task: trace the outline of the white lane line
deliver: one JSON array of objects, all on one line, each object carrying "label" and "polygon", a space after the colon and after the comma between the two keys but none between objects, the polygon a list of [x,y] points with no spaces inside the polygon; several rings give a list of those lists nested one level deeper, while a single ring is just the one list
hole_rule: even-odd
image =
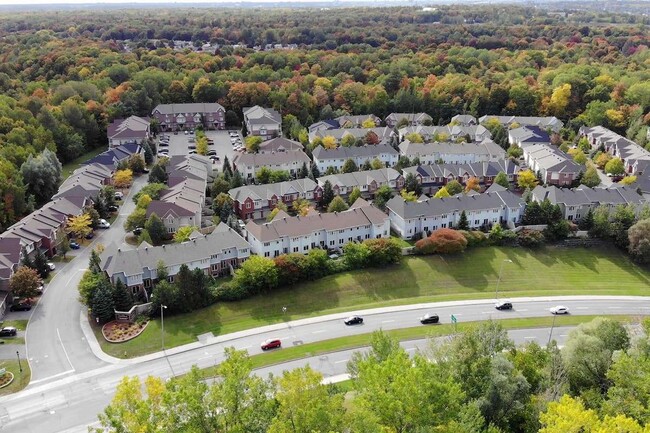
[{"label": "white lane line", "polygon": [[334,364],[338,364],[348,362],[348,359],[343,360],[335,361]]},{"label": "white lane line", "polygon": [[567,334],[560,334],[560,337],[567,337]]},{"label": "white lane line", "polygon": [[73,370],[68,370],[54,375],[39,379],[30,381],[30,385],[34,385],[34,384],[55,378],[65,375],[70,374],[75,372],[74,368]]},{"label": "white lane line", "polygon": [[243,350],[248,349],[252,347],[253,346],[250,345],[246,346],[236,349],[237,350]]},{"label": "white lane line", "polygon": [[59,329],[57,327],[57,335],[60,343],[62,347],[66,358],[72,370],[75,370],[73,364],[72,364],[68,355],[67,351],[64,346],[60,335]]},{"label": "white lane line", "polygon": [[380,323],[391,323],[396,321],[394,320],[385,320]]},{"label": "white lane line", "polygon": [[535,339],[538,337],[534,336],[525,336],[524,339]]},{"label": "white lane line", "polygon": [[586,310],[590,308],[588,307],[577,307],[574,309],[581,310]]},{"label": "white lane line", "polygon": [[615,306],[612,306],[608,307],[608,309],[620,309],[623,307]]},{"label": "white lane line", "polygon": [[494,312],[490,311],[484,312],[486,311],[480,313],[483,314],[491,314]]},{"label": "white lane line", "polygon": [[327,332],[327,330],[316,330],[318,331],[314,331],[311,333],[316,334]]},{"label": "white lane line", "polygon": [[406,349],[407,353],[409,351],[414,351],[418,348],[412,347],[414,348],[408,348]]},{"label": "white lane line", "polygon": [[464,314],[460,313],[452,313],[453,316],[458,317],[462,316]]},{"label": "white lane line", "polygon": [[527,309],[518,309],[515,311],[522,312],[526,312],[529,310]]}]

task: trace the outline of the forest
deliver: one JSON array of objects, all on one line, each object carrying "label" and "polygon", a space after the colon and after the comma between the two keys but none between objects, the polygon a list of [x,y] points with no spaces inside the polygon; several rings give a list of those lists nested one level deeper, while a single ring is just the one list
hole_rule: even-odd
[{"label": "forest", "polygon": [[370,350],[353,353],[346,366],[352,380],[346,386],[322,384],[322,375],[308,367],[287,371],[276,377],[252,376],[252,361],[245,352],[226,347],[224,360],[216,368],[217,380],[203,381],[204,373],[196,368],[184,376],[167,382],[160,378],[148,377],[143,385],[137,377],[124,377],[111,403],[99,416],[101,427],[92,430],[98,432],[156,431],[278,433],[300,432],[405,433],[433,432],[448,433],[647,433],[649,392],[647,380],[650,376],[648,323],[626,326],[611,319],[597,318],[570,331],[564,347],[560,348],[552,340],[546,348],[534,342],[516,348],[499,322],[485,321],[443,341],[430,341],[429,348],[415,353],[412,357],[392,338],[381,331],[374,332]]},{"label": "forest", "polygon": [[[590,11],[553,14],[540,9],[506,5],[502,6],[442,6],[429,12],[413,7],[339,9],[326,10],[306,9],[286,10],[186,9],[31,12],[3,12],[0,22],[0,192],[0,226],[2,230],[51,197],[51,191],[42,185],[58,185],[61,171],[49,154],[41,155],[47,148],[63,164],[106,144],[106,126],[114,119],[134,115],[147,116],[158,103],[219,102],[226,108],[228,127],[240,124],[242,107],[258,104],[273,107],[292,122],[289,135],[296,139],[309,123],[343,114],[376,114],[382,118],[390,112],[427,112],[439,124],[446,124],[454,114],[554,115],[566,122],[563,137],[570,140],[581,125],[603,125],[646,145],[650,88],[647,16]],[[296,44],[292,49],[266,50],[267,44]],[[172,41],[191,41],[188,48],[174,50]],[[210,44],[217,49],[203,52],[202,45]]]}]

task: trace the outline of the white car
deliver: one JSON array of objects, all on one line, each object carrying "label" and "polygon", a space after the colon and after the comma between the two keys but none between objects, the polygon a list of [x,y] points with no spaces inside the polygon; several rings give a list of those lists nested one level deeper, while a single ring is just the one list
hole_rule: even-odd
[{"label": "white car", "polygon": [[54,271],[56,268],[55,264],[51,262],[47,262],[47,267],[48,267],[50,271]]},{"label": "white car", "polygon": [[550,308],[550,312],[553,314],[557,315],[562,314],[569,314],[569,311],[567,307],[558,305],[559,306],[557,306]]},{"label": "white car", "polygon": [[110,227],[110,223],[104,219],[100,219],[98,223],[98,227],[100,228],[107,229]]},{"label": "white car", "polygon": [[122,200],[123,198],[123,193],[119,191],[116,191],[114,196],[116,200]]}]

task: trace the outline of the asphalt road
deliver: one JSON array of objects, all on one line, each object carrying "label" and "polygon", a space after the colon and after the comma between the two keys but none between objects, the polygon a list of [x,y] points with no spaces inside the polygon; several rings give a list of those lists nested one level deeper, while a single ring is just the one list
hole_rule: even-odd
[{"label": "asphalt road", "polygon": [[[647,315],[650,311],[650,299],[629,297],[583,297],[512,299],[515,310],[502,312],[495,310],[489,301],[467,301],[377,309],[375,314],[364,314],[364,325],[347,326],[342,323],[343,314],[305,319],[207,339],[184,347],[169,350],[166,358],[159,353],[131,360],[123,360],[94,369],[89,368],[59,377],[55,380],[31,385],[23,392],[3,398],[0,402],[0,430],[15,432],[47,432],[85,431],[85,426],[94,421],[97,413],[110,401],[116,386],[124,375],[144,377],[151,375],[165,378],[187,372],[192,365],[205,367],[217,364],[222,361],[225,346],[245,349],[251,354],[261,353],[260,342],[268,338],[281,338],[285,347],[348,335],[367,333],[377,329],[394,329],[420,325],[417,318],[426,312],[434,311],[440,315],[442,323],[449,323],[451,314],[455,315],[460,322],[520,317],[550,316],[548,309],[559,303],[566,305],[574,315],[601,315],[614,314]],[[330,366],[322,372],[327,375],[340,374],[344,369],[346,355],[329,355],[309,361],[315,367]],[[536,341],[544,345],[549,339],[549,330],[535,331],[524,329],[521,341]],[[274,374],[296,366],[294,361],[275,368]],[[560,339],[566,334],[565,330],[556,328],[553,336]],[[561,327],[562,321],[558,316],[557,325]]]},{"label": "asphalt road", "polygon": [[[56,386],[45,386],[40,389],[33,389],[4,399],[0,407],[0,430],[15,433],[58,433],[87,432],[87,426],[96,423],[97,416],[110,401],[117,385],[124,375],[146,377],[151,375],[166,378],[170,376],[172,366],[176,375],[188,371],[192,364],[206,367],[223,360],[223,348],[232,344],[213,345],[205,351],[206,356],[200,356],[197,350],[170,357],[169,362],[163,358],[134,365],[110,365],[94,371],[61,379]],[[307,365],[323,373],[325,379],[346,373],[347,362],[354,350],[347,350],[326,355],[298,360],[259,369],[255,373],[263,377],[271,373],[276,376],[284,371]],[[551,329],[543,329],[511,330],[510,335],[517,344],[535,340],[544,345]],[[413,340],[401,344],[409,353],[414,353],[418,350],[427,350],[428,344],[427,340]],[[554,329],[554,337],[561,345],[570,328],[560,327]],[[246,344],[251,339],[234,344]]]},{"label": "asphalt road", "polygon": [[[231,163],[235,154],[230,140],[229,131],[225,130],[219,131],[210,130],[205,132],[207,137],[214,140],[214,145],[209,145],[209,150],[215,150],[220,158],[220,161],[215,165],[220,168],[226,155]],[[158,147],[158,151],[167,149],[170,156],[179,155],[187,155],[189,151],[188,144],[197,144],[188,142],[190,138],[195,138],[195,135],[185,134],[179,131],[177,135],[165,131],[164,135],[169,137],[169,146]],[[241,134],[237,131],[233,131],[238,133],[241,140]]]},{"label": "asphalt road", "polygon": [[131,197],[147,183],[147,176],[140,176],[134,182],[129,194],[125,196],[118,217],[108,230],[97,229],[91,244],[74,251],[75,258],[67,263],[58,263],[56,272],[36,306],[31,311],[31,315],[26,332],[26,353],[33,373],[30,387],[71,374],[86,372],[106,365],[94,355],[86,341],[80,326],[80,314],[86,309],[78,301],[77,286],[87,267],[91,251],[98,244],[123,243],[125,235],[123,223],[135,207]]}]

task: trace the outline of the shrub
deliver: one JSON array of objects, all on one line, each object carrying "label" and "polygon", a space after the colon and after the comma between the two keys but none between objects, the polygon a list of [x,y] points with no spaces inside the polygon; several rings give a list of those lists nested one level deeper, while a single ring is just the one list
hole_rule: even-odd
[{"label": "shrub", "polygon": [[503,229],[501,225],[497,223],[491,228],[489,236],[489,241],[491,245],[495,245],[499,246],[511,243],[516,239],[516,234],[510,230]]},{"label": "shrub", "polygon": [[395,239],[379,238],[381,239],[369,239],[364,241],[363,244],[368,248],[370,253],[369,260],[369,266],[379,267],[400,262],[402,257],[401,248]]},{"label": "shrub", "polygon": [[428,237],[420,240],[416,242],[415,247],[417,253],[423,255],[432,254],[436,252],[436,246],[431,239]]},{"label": "shrub", "polygon": [[215,296],[218,301],[237,301],[242,300],[250,296],[249,295],[248,291],[239,285],[231,282],[223,283],[223,284],[216,288],[215,292]]},{"label": "shrub", "polygon": [[461,230],[460,233],[464,236],[468,243],[467,246],[472,247],[480,246],[486,243],[487,237],[483,232],[475,230],[469,231]]},{"label": "shrub", "polygon": [[521,246],[534,248],[540,246],[545,242],[545,238],[542,232],[528,229],[523,229],[517,234],[517,238],[518,242]]},{"label": "shrub", "polygon": [[442,254],[451,254],[463,252],[469,243],[460,231],[447,228],[443,228],[433,231],[432,233],[428,238],[421,240],[416,243],[416,249],[419,254],[430,254],[434,252]]}]

